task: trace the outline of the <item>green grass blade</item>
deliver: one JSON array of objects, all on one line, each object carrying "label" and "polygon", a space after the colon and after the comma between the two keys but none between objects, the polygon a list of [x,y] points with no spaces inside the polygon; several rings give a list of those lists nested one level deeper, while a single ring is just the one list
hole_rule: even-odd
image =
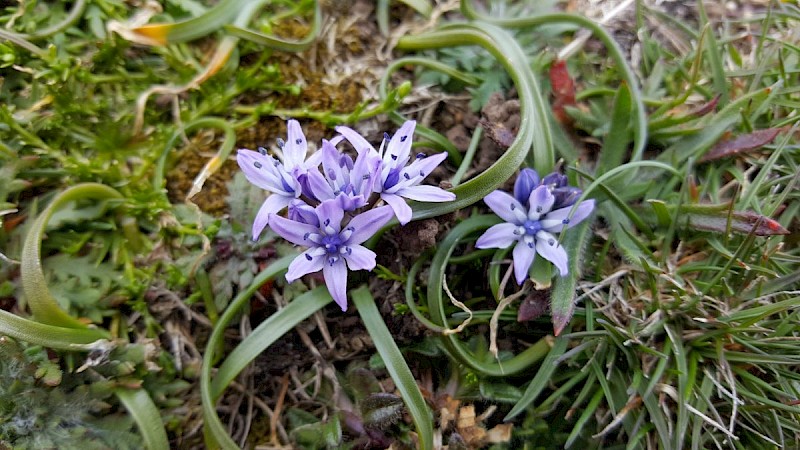
[{"label": "green grass blade", "polygon": [[596,174],[601,174],[623,163],[625,157],[628,149],[628,145],[630,141],[630,131],[629,131],[632,106],[632,95],[627,83],[623,82],[620,86],[615,97],[609,129],[603,143],[603,147],[600,153]]},{"label": "green grass blade", "polygon": [[419,387],[376,306],[375,301],[366,286],[362,286],[351,292],[351,297],[391,377],[401,394],[416,426],[419,437],[419,448],[423,450],[433,450],[433,420],[431,412],[420,392]]},{"label": "green grass blade", "polygon": [[20,277],[24,294],[35,320],[47,324],[62,327],[84,329],[95,335],[97,339],[108,337],[107,333],[97,329],[88,330],[86,325],[63,310],[49,290],[42,267],[41,256],[41,243],[49,220],[54,212],[71,202],[82,199],[105,200],[114,200],[121,199],[122,195],[113,188],[97,183],[84,183],[72,187],[58,195],[39,216],[34,222],[25,239],[21,256]]},{"label": "green grass blade", "polygon": [[542,363],[534,378],[526,389],[521,398],[504,418],[504,421],[509,421],[525,410],[540,395],[543,390],[549,386],[551,378],[557,367],[556,361],[566,350],[569,339],[565,337],[555,338],[552,348]]},{"label": "green grass blade", "polygon": [[115,389],[114,392],[134,419],[143,438],[145,446],[148,450],[168,450],[170,447],[166,432],[163,424],[159,410],[145,389]]},{"label": "green grass blade", "polygon": [[97,335],[102,334],[97,329],[81,328],[70,328],[44,324],[26,319],[4,310],[0,309],[0,335],[6,335],[18,340],[59,350],[88,351],[98,348],[98,344],[104,341]]}]

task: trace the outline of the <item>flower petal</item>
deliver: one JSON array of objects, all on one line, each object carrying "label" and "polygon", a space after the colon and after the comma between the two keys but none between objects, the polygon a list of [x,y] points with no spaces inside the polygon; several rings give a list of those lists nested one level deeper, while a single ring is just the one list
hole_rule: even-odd
[{"label": "flower petal", "polygon": [[455,200],[456,196],[452,193],[435,186],[425,185],[418,185],[405,188],[398,191],[395,194],[408,199],[424,202],[445,202]]},{"label": "flower petal", "polygon": [[538,174],[534,169],[524,168],[520,172],[515,182],[513,191],[514,193],[514,197],[521,203],[526,203],[530,197],[530,193],[539,185],[540,179]]},{"label": "flower petal", "polygon": [[409,157],[416,121],[410,120],[404,123],[395,133],[388,144],[383,157],[384,165],[389,165],[395,167],[401,167],[405,165]]},{"label": "flower petal", "polygon": [[546,259],[551,262],[559,269],[561,276],[566,276],[568,272],[568,257],[565,249],[561,246],[553,235],[544,231],[541,231],[536,234],[536,252]]},{"label": "flower petal", "polygon": [[[326,234],[332,234],[335,232],[339,232],[341,228],[341,222],[344,215],[344,212],[340,204],[336,199],[323,201],[316,207],[316,211],[320,224],[320,229],[325,230]],[[329,227],[333,230],[328,230]]]},{"label": "flower petal", "polygon": [[519,285],[522,285],[525,280],[528,276],[528,273],[536,255],[537,251],[521,239],[514,248],[513,251],[513,262],[515,277]]},{"label": "flower petal", "polygon": [[341,134],[351,144],[358,154],[365,152],[373,152],[377,156],[377,152],[371,144],[360,134],[351,128],[344,126],[338,126],[334,129]]},{"label": "flower petal", "polygon": [[347,285],[347,269],[344,260],[340,258],[332,264],[326,262],[323,266],[323,273],[326,285],[335,302],[341,307],[342,311],[347,311],[347,297],[346,293]]},{"label": "flower petal", "polygon": [[412,219],[412,211],[405,199],[395,194],[381,193],[381,198],[390,206],[401,225],[407,224]]},{"label": "flower petal", "polygon": [[298,121],[293,119],[287,122],[287,140],[282,150],[284,158],[284,165],[288,171],[292,171],[296,167],[301,166],[304,162],[307,150],[307,143],[305,137]]},{"label": "flower petal", "polygon": [[352,233],[345,243],[351,246],[360,244],[371,237],[390,220],[394,214],[392,210],[389,206],[383,206],[371,209],[352,218],[346,228],[353,228]]},{"label": "flower petal", "polygon": [[237,153],[237,163],[249,181],[262,189],[278,193],[288,193],[283,188],[278,171],[280,169],[274,164],[278,162],[273,157],[250,150],[244,149],[240,149]]},{"label": "flower petal", "polygon": [[305,223],[319,228],[319,222],[314,208],[308,205],[304,201],[297,199],[293,199],[288,206],[288,212],[287,216],[289,220]]},{"label": "flower petal", "polygon": [[[497,216],[501,217],[504,221],[520,225],[524,222],[527,211],[514,197],[503,191],[497,190],[487,195],[483,200]],[[521,216],[523,216],[521,221]]]},{"label": "flower petal", "polygon": [[476,247],[481,249],[488,248],[504,248],[508,247],[517,240],[520,236],[514,233],[518,226],[512,223],[504,222],[493,226],[486,230],[478,239],[475,245]]},{"label": "flower petal", "polygon": [[362,245],[355,244],[357,245],[348,246],[349,251],[343,254],[344,259],[345,259],[350,270],[366,270],[371,271],[376,265],[376,254]]},{"label": "flower petal", "polygon": [[576,208],[574,214],[570,217],[569,215],[572,210],[573,206],[566,207],[552,211],[543,217],[540,222],[544,230],[551,232],[560,232],[576,225],[588,217],[594,209],[595,203],[595,199],[591,199],[581,202]]},{"label": "flower petal", "polygon": [[254,220],[252,228],[252,239],[256,241],[264,229],[270,222],[270,215],[276,214],[290,203],[293,199],[293,197],[285,196],[278,194],[270,194],[260,208]]},{"label": "flower petal", "polygon": [[307,173],[306,179],[310,191],[314,198],[320,201],[328,200],[336,197],[335,196],[332,188],[324,176],[316,169],[312,169]]},{"label": "flower petal", "polygon": [[323,269],[323,267],[325,260],[325,254],[313,256],[313,254],[317,248],[312,248],[305,251],[294,259],[293,259],[288,268],[286,275],[287,282],[291,283],[303,276],[307,274],[317,272]]},{"label": "flower petal", "polygon": [[363,195],[366,199],[373,191],[374,186],[380,175],[382,161],[377,155],[367,152],[362,152],[356,159],[353,170],[350,173],[350,181],[353,186],[354,195]]},{"label": "flower petal", "polygon": [[528,212],[528,220],[539,220],[539,217],[549,212],[552,208],[556,198],[554,197],[547,186],[542,185],[533,190],[529,196],[528,205],[529,205]]},{"label": "flower petal", "polygon": [[309,247],[315,244],[306,238],[310,234],[319,233],[319,229],[311,225],[287,219],[274,214],[269,218],[271,228],[279,235],[288,241],[300,246]]}]

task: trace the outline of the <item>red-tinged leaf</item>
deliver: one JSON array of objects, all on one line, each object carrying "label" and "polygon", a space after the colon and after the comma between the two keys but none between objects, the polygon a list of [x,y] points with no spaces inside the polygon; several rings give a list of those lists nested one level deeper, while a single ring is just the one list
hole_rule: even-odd
[{"label": "red-tinged leaf", "polygon": [[741,135],[731,140],[724,141],[717,144],[701,158],[700,162],[706,162],[720,159],[732,156],[759,148],[771,142],[783,130],[780,128],[768,128],[770,129],[757,130],[751,133]]},{"label": "red-tinged leaf", "polygon": [[559,122],[563,124],[571,124],[572,118],[566,113],[566,106],[576,106],[575,91],[575,84],[567,69],[565,60],[556,60],[551,66],[549,73],[554,98],[552,107],[554,115]]},{"label": "red-tinged leaf", "polygon": [[521,303],[518,312],[517,321],[522,322],[529,321],[537,318],[544,314],[550,308],[549,296],[549,292],[545,291],[538,291],[534,290],[527,295]]},{"label": "red-tinged leaf", "polygon": [[708,102],[704,104],[697,107],[689,112],[689,115],[697,117],[701,117],[706,115],[714,111],[721,97],[721,94],[718,94]]},{"label": "red-tinged leaf", "polygon": [[693,205],[682,207],[682,213],[688,217],[688,223],[690,227],[700,230],[724,233],[729,229],[733,233],[748,234],[752,233],[759,236],[785,235],[791,233],[775,220],[751,211],[738,211],[730,212],[726,210],[720,210],[718,206],[712,205]]}]

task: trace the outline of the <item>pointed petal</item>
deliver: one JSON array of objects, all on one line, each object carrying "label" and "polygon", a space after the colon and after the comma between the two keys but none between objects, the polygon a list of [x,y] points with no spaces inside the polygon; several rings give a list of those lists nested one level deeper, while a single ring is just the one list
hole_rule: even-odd
[{"label": "pointed petal", "polygon": [[401,225],[407,224],[412,219],[412,211],[410,207],[403,198],[395,194],[385,193],[381,193],[381,198],[390,206]]},{"label": "pointed petal", "polygon": [[410,120],[404,123],[396,132],[392,137],[383,156],[384,164],[395,166],[404,165],[408,159],[410,152],[416,121]]},{"label": "pointed petal", "polygon": [[401,170],[394,189],[388,189],[389,192],[396,193],[401,189],[412,186],[417,185],[426,177],[447,157],[447,153],[442,153],[417,159]]},{"label": "pointed petal", "polygon": [[390,220],[394,215],[392,208],[388,206],[381,206],[362,213],[356,216],[347,224],[347,228],[353,228],[352,233],[345,243],[351,246],[362,243],[371,237]]},{"label": "pointed petal", "polygon": [[294,259],[293,259],[288,268],[286,275],[287,282],[291,283],[303,276],[307,274],[317,272],[323,269],[325,258],[324,254],[315,256],[312,254],[316,248],[312,248],[305,251]]},{"label": "pointed petal", "polygon": [[424,202],[445,202],[455,200],[456,196],[452,193],[435,186],[425,185],[406,187],[398,191],[395,194],[408,199]]},{"label": "pointed petal", "polygon": [[366,139],[353,129],[345,126],[338,126],[334,129],[341,134],[353,147],[357,153],[368,152],[374,152],[377,156],[377,152],[371,144]]},{"label": "pointed petal", "polygon": [[341,307],[342,311],[346,311],[347,307],[347,297],[346,293],[347,287],[347,269],[344,260],[340,258],[332,264],[326,263],[323,266],[323,273],[327,288],[336,303]]},{"label": "pointed petal", "polygon": [[303,164],[307,150],[307,142],[302,130],[298,121],[292,119],[287,122],[287,140],[283,149],[284,161],[284,165],[288,171],[292,171],[294,168]]},{"label": "pointed petal", "polygon": [[319,222],[314,208],[308,205],[304,201],[297,199],[293,199],[288,206],[288,210],[287,219],[308,224],[318,228],[319,226]]},{"label": "pointed petal", "polygon": [[529,196],[528,205],[528,219],[533,220],[538,220],[540,216],[547,213],[552,209],[555,199],[555,198],[547,187],[542,185],[533,190]]},{"label": "pointed petal", "polygon": [[535,249],[530,245],[522,240],[520,240],[514,248],[513,251],[513,262],[515,277],[519,285],[523,284],[523,283],[528,276],[528,273],[537,253]]},{"label": "pointed petal", "polygon": [[[552,211],[543,217],[540,221],[542,228],[549,232],[560,232],[576,225],[588,217],[594,209],[595,203],[595,199],[592,199],[581,202],[577,207],[574,213],[570,218],[569,214],[573,207],[571,206]],[[565,220],[567,221],[565,225]]]},{"label": "pointed petal", "polygon": [[488,248],[504,248],[508,247],[517,240],[520,236],[514,233],[518,226],[511,223],[504,222],[491,227],[479,237],[475,245],[476,247],[481,249]]},{"label": "pointed petal", "polygon": [[341,228],[341,222],[344,216],[344,212],[340,204],[336,199],[324,201],[317,206],[316,209],[320,224],[320,229],[326,230],[326,234],[332,234],[331,230],[327,230],[328,227],[332,228],[334,232],[339,232]]},{"label": "pointed petal", "polygon": [[353,185],[354,191],[354,195],[362,195],[366,198],[372,193],[375,182],[379,179],[382,161],[377,155],[366,152],[362,152],[356,159],[353,169],[350,174],[350,181]]},{"label": "pointed petal", "polygon": [[542,231],[541,231],[536,234],[536,252],[546,259],[551,262],[559,269],[561,276],[566,276],[568,272],[568,257],[565,249],[559,244],[557,240],[552,234]]},{"label": "pointed petal", "polygon": [[270,215],[275,215],[292,201],[293,197],[276,194],[269,195],[260,208],[254,220],[252,228],[252,239],[256,241],[264,229],[269,223],[270,219]]},{"label": "pointed petal", "polygon": [[497,216],[501,217],[504,221],[521,225],[526,218],[526,209],[514,197],[503,191],[497,190],[487,195],[483,200]]},{"label": "pointed petal", "polygon": [[269,218],[271,228],[279,235],[288,241],[300,246],[309,247],[315,244],[307,239],[307,234],[319,233],[319,229],[311,225],[290,220],[274,214]]},{"label": "pointed petal", "polygon": [[533,169],[525,168],[520,171],[514,185],[514,196],[520,203],[524,203],[528,201],[530,194],[539,184],[540,179],[538,173]]},{"label": "pointed petal", "polygon": [[278,161],[269,156],[253,151],[245,149],[240,149],[237,153],[237,163],[249,181],[255,185],[271,192],[286,193],[283,188],[275,164]]},{"label": "pointed petal", "polygon": [[346,247],[350,250],[342,256],[345,259],[350,270],[366,270],[371,271],[376,265],[376,254],[362,245],[354,245]]},{"label": "pointed petal", "polygon": [[342,173],[339,163],[339,158],[343,155],[328,141],[323,139],[321,151],[322,153],[322,162],[324,174],[329,181],[336,185],[342,183]]},{"label": "pointed petal", "polygon": [[336,197],[335,196],[332,188],[323,175],[316,169],[311,169],[308,173],[306,178],[310,192],[316,200],[322,201],[331,199]]}]

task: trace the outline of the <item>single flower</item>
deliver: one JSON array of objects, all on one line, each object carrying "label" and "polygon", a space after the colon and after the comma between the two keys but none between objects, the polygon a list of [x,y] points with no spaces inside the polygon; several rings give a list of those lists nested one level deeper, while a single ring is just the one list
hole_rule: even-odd
[{"label": "single flower", "polygon": [[[291,220],[273,214],[270,219],[270,227],[279,235],[288,241],[308,248],[291,262],[285,279],[290,283],[307,274],[322,270],[326,285],[332,297],[344,312],[347,308],[347,270],[372,270],[376,264],[376,254],[361,244],[373,235],[390,220],[393,214],[391,208],[387,206],[372,209],[355,216],[344,224],[345,212],[335,198],[321,202],[315,209],[315,219],[306,217],[299,221]],[[304,217],[307,211],[301,207],[297,212],[299,217]]]},{"label": "single flower", "polygon": [[308,150],[306,139],[299,124],[296,120],[288,120],[287,125],[287,141],[280,140],[278,145],[282,153],[281,160],[267,153],[266,149],[260,147],[258,152],[246,149],[240,149],[237,153],[237,162],[249,181],[257,186],[270,192],[257,214],[252,227],[252,236],[255,241],[269,223],[269,217],[287,207],[292,200],[299,198],[304,192],[303,180],[309,170],[318,166],[321,155],[316,151],[306,160],[306,154]]},{"label": "single flower", "polygon": [[438,187],[420,184],[448,155],[444,153],[428,156],[422,153],[417,154],[413,161],[409,164],[412,140],[416,122],[412,120],[405,122],[390,139],[386,134],[378,152],[363,136],[349,128],[344,126],[335,127],[337,131],[349,141],[359,154],[368,153],[382,160],[379,179],[373,184],[373,191],[380,194],[381,198],[392,208],[400,223],[404,225],[410,221],[412,216],[412,211],[405,199],[427,202],[443,202],[455,200],[455,195]]},{"label": "single flower", "polygon": [[557,185],[543,183],[549,176],[540,182],[538,175],[531,169],[523,169],[515,183],[513,196],[503,191],[497,190],[489,194],[484,200],[491,210],[505,221],[489,228],[476,242],[476,248],[506,248],[516,243],[513,252],[513,263],[515,275],[518,284],[522,284],[528,276],[529,270],[537,254],[554,264],[563,277],[568,273],[568,259],[567,254],[555,235],[583,221],[594,209],[594,199],[581,202],[570,217],[575,200],[566,206],[563,199],[558,209],[554,209],[557,199],[554,193],[573,192],[560,185],[560,178]]}]

